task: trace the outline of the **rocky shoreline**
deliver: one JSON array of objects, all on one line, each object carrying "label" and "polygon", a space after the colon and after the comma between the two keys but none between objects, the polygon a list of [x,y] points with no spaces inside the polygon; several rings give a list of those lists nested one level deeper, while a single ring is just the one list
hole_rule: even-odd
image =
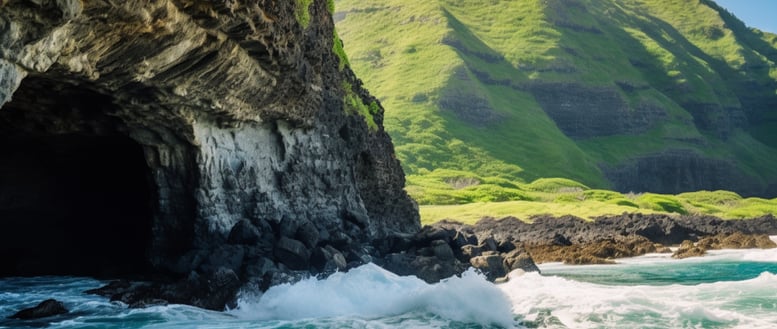
[{"label": "rocky shoreline", "polygon": [[[500,219],[484,218],[473,226],[445,220],[423,228],[417,234],[400,234],[376,241],[367,247],[346,249],[345,254],[330,246],[316,249],[311,261],[314,265],[308,270],[293,271],[288,268],[274,268],[270,263],[261,261],[244,268],[248,269],[239,275],[220,264],[211,264],[217,269],[207,276],[193,274],[176,282],[160,283],[147,283],[116,281],[103,288],[90,291],[127,304],[131,307],[141,307],[170,303],[183,303],[211,309],[220,309],[223,305],[234,306],[234,297],[242,287],[263,291],[274,285],[298,281],[311,275],[325,277],[337,271],[344,271],[371,262],[399,275],[414,275],[431,283],[459,274],[471,267],[481,270],[489,280],[500,282],[513,270],[538,271],[537,263],[562,262],[569,264],[612,264],[616,258],[631,257],[658,252],[672,253],[670,246],[679,246],[672,257],[681,258],[703,255],[708,249],[775,248],[777,244],[769,239],[769,235],[777,235],[777,218],[770,215],[747,220],[725,220],[708,216],[683,216],[625,214],[595,218],[592,222],[573,216],[554,217],[540,216],[532,218],[532,224],[511,217]],[[226,253],[220,257],[210,257],[211,261],[220,260],[227,263],[230,254]]]},{"label": "rocky shoreline", "polygon": [[[573,216],[536,216],[531,218],[531,224],[512,217],[500,219],[484,218],[473,226],[450,221],[444,221],[434,224],[434,228],[452,230],[474,235],[480,239],[493,239],[497,245],[511,244],[522,247],[532,261],[537,263],[562,262],[569,264],[612,264],[616,258],[633,257],[651,253],[673,253],[673,258],[683,258],[703,255],[707,250],[757,248],[776,248],[777,244],[769,239],[769,235],[777,235],[777,219],[771,215],[745,220],[724,220],[716,217],[694,215],[674,216],[658,214],[624,214],[612,216],[601,216],[589,221]],[[669,246],[678,246],[674,252]]]}]

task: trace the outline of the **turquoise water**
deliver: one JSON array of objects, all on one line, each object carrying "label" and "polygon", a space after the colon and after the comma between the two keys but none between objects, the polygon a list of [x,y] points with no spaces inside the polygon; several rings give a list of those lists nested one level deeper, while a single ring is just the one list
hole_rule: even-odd
[{"label": "turquoise water", "polygon": [[[183,305],[158,306],[145,309],[130,309],[97,296],[85,295],[82,291],[100,286],[106,282],[85,278],[63,277],[14,278],[0,279],[0,328],[349,328],[498,328],[502,327],[529,328],[777,328],[777,250],[718,251],[707,257],[673,261],[666,255],[652,255],[619,261],[618,265],[568,266],[557,264],[542,264],[543,274],[514,274],[509,282],[495,286],[473,271],[431,286],[414,277],[399,277],[370,264],[346,273],[339,273],[325,280],[310,279],[293,285],[276,286],[262,295],[247,291],[242,294],[237,308],[226,312],[214,312]],[[64,301],[72,313],[40,321],[21,321],[4,319],[19,309],[32,306],[48,297]]]},{"label": "turquoise water", "polygon": [[499,287],[511,298],[514,313],[523,316],[523,322],[531,327],[554,328],[777,328],[777,250],[745,250],[741,251],[716,251],[705,257],[679,260],[656,254],[621,260],[618,265],[567,266],[559,264],[546,264],[542,266],[543,276],[528,273]]}]

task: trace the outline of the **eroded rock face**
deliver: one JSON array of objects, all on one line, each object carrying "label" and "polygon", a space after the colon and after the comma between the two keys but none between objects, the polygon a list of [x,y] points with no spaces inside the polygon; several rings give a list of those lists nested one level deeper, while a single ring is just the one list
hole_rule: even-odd
[{"label": "eroded rock face", "polygon": [[[126,160],[110,163],[116,176],[129,172],[140,173],[148,195],[137,207],[147,209],[148,235],[135,242],[149,269],[187,275],[208,265],[214,271],[234,270],[244,279],[246,269],[260,261],[272,263],[254,276],[278,277],[272,273],[288,271],[284,263],[293,263],[294,270],[314,268],[306,262],[314,248],[330,247],[332,255],[363,254],[370,243],[399,233],[413,233],[419,229],[418,211],[404,191],[404,177],[387,134],[382,130],[382,109],[372,115],[378,129],[370,129],[362,116],[347,109],[343,99],[348,93],[365,104],[375,102],[348,68],[339,70],[339,59],[333,52],[333,24],[325,1],[315,1],[307,8],[298,8],[298,1],[202,1],[180,0],[144,1],[41,1],[15,0],[0,2],[0,142],[24,149],[39,144],[42,138],[56,145],[56,154],[68,154],[76,145],[63,141],[63,136],[85,139],[85,146],[120,137],[139,148],[140,165],[125,165]],[[2,180],[0,194],[3,234],[25,235],[30,211],[49,207],[54,199],[74,200],[85,197],[77,193],[57,193],[57,197],[37,197],[41,191],[21,188],[28,182],[23,177],[14,181]],[[28,249],[40,248],[32,242],[24,249],[0,243],[3,259],[12,259],[10,274],[23,274],[28,265],[12,261],[30,256]],[[216,260],[220,246],[230,242],[242,257],[221,265]],[[273,247],[280,241],[297,241],[293,253]],[[47,155],[27,160],[21,151],[18,160],[46,164]],[[297,17],[302,10],[310,14],[309,24],[303,24]],[[113,213],[93,214],[110,224]],[[291,261],[278,258],[286,254],[304,256]],[[44,217],[63,217],[56,207]],[[0,167],[15,168],[9,161],[0,161]],[[30,177],[41,173],[28,169]],[[108,224],[102,234],[111,232]]]},{"label": "eroded rock face", "polygon": [[673,149],[662,152],[643,156],[625,161],[615,166],[606,166],[602,168],[605,175],[613,184],[615,189],[619,191],[652,191],[658,193],[668,193],[672,194],[690,191],[705,190],[730,190],[746,196],[757,195],[768,197],[776,196],[775,192],[758,184],[758,179],[744,173],[732,162],[722,160],[710,159],[692,150]]}]

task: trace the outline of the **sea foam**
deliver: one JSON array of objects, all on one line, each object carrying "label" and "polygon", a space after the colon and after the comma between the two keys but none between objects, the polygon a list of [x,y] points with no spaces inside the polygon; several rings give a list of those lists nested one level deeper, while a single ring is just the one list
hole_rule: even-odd
[{"label": "sea foam", "polygon": [[765,272],[754,279],[689,285],[676,284],[659,286],[635,285],[611,285],[581,282],[554,276],[542,276],[536,273],[528,273],[499,286],[510,298],[514,313],[522,315],[525,321],[539,322],[538,327],[555,327],[547,323],[559,323],[568,328],[769,328],[777,327],[777,293],[774,289],[777,284],[777,275]]},{"label": "sea foam", "polygon": [[459,277],[453,277],[436,284],[428,284],[416,277],[398,276],[372,264],[368,264],[344,273],[336,273],[323,280],[312,278],[293,284],[287,284],[272,287],[259,298],[247,298],[239,300],[239,307],[229,313],[243,319],[266,320],[296,320],[310,318],[332,318],[343,317],[364,319],[388,317],[409,313],[431,313],[443,318],[455,321],[485,325],[498,325],[502,327],[511,327],[515,326],[509,299],[494,285],[473,270],[467,271]]}]

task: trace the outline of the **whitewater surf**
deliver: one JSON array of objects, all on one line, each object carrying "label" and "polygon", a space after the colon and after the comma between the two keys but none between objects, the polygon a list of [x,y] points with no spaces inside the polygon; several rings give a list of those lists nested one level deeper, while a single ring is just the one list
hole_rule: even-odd
[{"label": "whitewater surf", "polygon": [[[401,277],[370,264],[323,279],[310,278],[297,283],[274,286],[263,294],[247,289],[241,294],[236,308],[225,312],[215,312],[182,305],[157,306],[143,309],[130,309],[120,303],[112,303],[102,297],[84,294],[84,290],[102,286],[105,282],[87,278],[64,277],[10,278],[0,280],[0,328],[166,328],[548,328],[776,328],[777,321],[777,250],[728,250],[712,252],[706,257],[675,260],[658,253],[630,259],[620,259],[616,265],[571,266],[559,264],[541,264],[543,274],[533,273],[512,276],[507,283],[494,285],[473,270],[436,284],[428,284],[415,277]],[[64,302],[71,312],[54,318],[32,321],[9,320],[5,318],[22,308],[32,306],[46,298],[55,298]]]}]

